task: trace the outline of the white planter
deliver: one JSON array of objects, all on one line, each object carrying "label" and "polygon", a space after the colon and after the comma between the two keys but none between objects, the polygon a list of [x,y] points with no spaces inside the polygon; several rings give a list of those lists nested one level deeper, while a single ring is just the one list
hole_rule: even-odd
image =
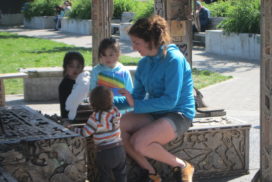
[{"label": "white planter", "polygon": [[61,31],[63,32],[78,33],[76,34],[91,35],[92,33],[92,20],[85,20],[75,19],[63,18],[61,21]]},{"label": "white planter", "polygon": [[0,17],[0,24],[3,25],[22,25],[23,23],[23,14],[2,14]]},{"label": "white planter", "polygon": [[27,28],[44,29],[54,29],[55,25],[54,18],[54,16],[42,16],[38,17],[34,17],[29,20],[25,18],[24,19],[24,27]]},{"label": "white planter", "polygon": [[229,35],[225,34],[224,34],[222,30],[207,30],[206,32],[205,43],[205,47],[206,51],[210,53],[214,53],[220,55],[224,55],[234,57],[249,59],[260,60],[260,35],[258,34],[249,34],[245,33],[237,34],[233,33]]},{"label": "white planter", "polygon": [[132,24],[133,23],[121,23],[120,26],[120,40],[130,40],[130,39],[127,32],[128,32],[129,29]]},{"label": "white planter", "polygon": [[131,12],[123,12],[121,18],[121,22],[131,22],[133,19],[135,15],[135,13]]}]

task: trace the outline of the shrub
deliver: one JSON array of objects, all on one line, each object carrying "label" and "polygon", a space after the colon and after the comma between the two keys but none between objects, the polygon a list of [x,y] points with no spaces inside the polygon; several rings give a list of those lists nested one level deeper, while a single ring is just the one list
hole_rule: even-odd
[{"label": "shrub", "polygon": [[72,5],[72,10],[70,14],[69,15],[70,18],[81,19],[91,19],[91,8],[92,10],[91,0],[76,0],[78,1],[73,1],[75,2],[73,6]]},{"label": "shrub", "polygon": [[260,33],[260,0],[236,0],[235,6],[233,6],[230,10],[227,15],[227,18],[222,21],[218,26],[219,28],[223,28],[224,32],[229,33],[233,32],[236,33]]},{"label": "shrub", "polygon": [[154,12],[154,0],[149,0],[145,2],[138,2],[134,8],[133,11],[135,13],[135,17],[134,20],[136,20],[142,18],[151,16]]},{"label": "shrub", "polygon": [[154,0],[150,0],[142,2],[133,0],[114,0],[114,9],[113,18],[117,18],[120,19],[123,12],[131,12],[135,13],[134,21],[135,20],[136,20],[143,17],[147,17],[154,13]]},{"label": "shrub", "polygon": [[233,7],[234,1],[236,0],[230,0],[226,1],[220,0],[220,1],[209,4],[204,4],[204,6],[210,10],[212,18],[213,17],[226,17],[228,13]]},{"label": "shrub", "polygon": [[55,6],[60,4],[63,2],[60,0],[52,0],[48,1],[42,0],[35,0],[35,1],[28,4],[27,5],[25,9],[21,12],[23,13],[25,18],[28,19],[30,19],[35,16],[51,16],[55,15]]},{"label": "shrub", "polygon": [[135,7],[137,2],[133,0],[114,0],[114,7],[113,18],[120,19],[121,19],[121,16],[123,12],[132,12],[133,8],[134,7]]}]

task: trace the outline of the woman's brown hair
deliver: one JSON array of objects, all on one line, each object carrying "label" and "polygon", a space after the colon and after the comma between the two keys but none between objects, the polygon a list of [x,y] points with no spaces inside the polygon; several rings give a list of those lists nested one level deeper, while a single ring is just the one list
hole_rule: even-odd
[{"label": "woman's brown hair", "polygon": [[103,86],[98,86],[94,88],[90,94],[90,100],[91,106],[94,112],[97,112],[108,111],[112,108],[113,104],[113,94],[111,90],[111,89],[108,88]]},{"label": "woman's brown hair", "polygon": [[144,41],[149,43],[149,47],[150,49],[154,48],[158,48],[163,45],[167,45],[171,43],[171,39],[167,22],[165,19],[158,15],[154,15],[148,18],[142,18],[137,20],[132,26],[129,30],[128,33],[129,35],[137,37],[143,39]]}]

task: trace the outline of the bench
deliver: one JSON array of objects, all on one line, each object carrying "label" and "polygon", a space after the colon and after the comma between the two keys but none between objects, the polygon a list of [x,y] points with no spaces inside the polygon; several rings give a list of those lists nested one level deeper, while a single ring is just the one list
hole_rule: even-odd
[{"label": "bench", "polygon": [[0,106],[4,106],[5,104],[5,94],[4,79],[8,79],[21,78],[26,78],[27,76],[27,74],[25,73],[6,73],[4,74],[0,74]]},{"label": "bench", "polygon": [[[247,174],[249,169],[249,130],[251,125],[243,121],[228,117],[211,117],[207,118],[194,118],[193,125],[183,136],[177,138],[164,146],[169,151],[178,157],[188,161],[194,165],[195,167],[194,181],[197,180],[227,177]],[[95,147],[92,140],[89,136],[87,139],[88,179],[91,181],[98,181],[99,176],[95,164]],[[130,182],[139,182],[142,175],[142,169],[128,156],[127,160],[128,180]],[[171,169],[168,165],[150,159],[151,164],[155,167],[163,179],[163,182],[174,182]]]}]

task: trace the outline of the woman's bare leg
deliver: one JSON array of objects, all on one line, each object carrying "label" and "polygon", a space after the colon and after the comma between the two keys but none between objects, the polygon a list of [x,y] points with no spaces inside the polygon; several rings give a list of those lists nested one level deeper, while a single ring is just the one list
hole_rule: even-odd
[{"label": "woman's bare leg", "polygon": [[167,119],[162,118],[157,121],[155,121],[142,128],[138,130],[133,134],[131,138],[131,142],[134,147],[135,150],[142,155],[167,164],[173,167],[174,167],[178,166],[182,168],[186,166],[185,165],[184,161],[177,157],[172,154],[162,147],[162,145],[166,144],[175,138],[176,138],[176,134],[172,126]]},{"label": "woman's bare leg", "polygon": [[185,164],[184,161],[178,158],[170,153],[161,146],[165,144],[174,139],[176,135],[172,126],[166,119],[161,119],[157,121],[153,121],[149,115],[142,114],[128,113],[121,118],[121,124],[122,136],[125,148],[129,155],[142,167],[146,169],[151,173],[155,172],[154,168],[149,163],[144,156],[163,162],[173,167],[179,166],[184,168]]},{"label": "woman's bare leg", "polygon": [[127,153],[143,168],[148,170],[150,174],[151,173],[155,173],[155,169],[152,166],[143,155],[135,151],[135,150],[131,143],[131,136],[138,130],[151,123],[153,120],[151,116],[143,114],[137,114],[130,112],[131,113],[126,113],[126,114],[122,116],[120,125],[121,127],[121,131],[123,143]]}]

